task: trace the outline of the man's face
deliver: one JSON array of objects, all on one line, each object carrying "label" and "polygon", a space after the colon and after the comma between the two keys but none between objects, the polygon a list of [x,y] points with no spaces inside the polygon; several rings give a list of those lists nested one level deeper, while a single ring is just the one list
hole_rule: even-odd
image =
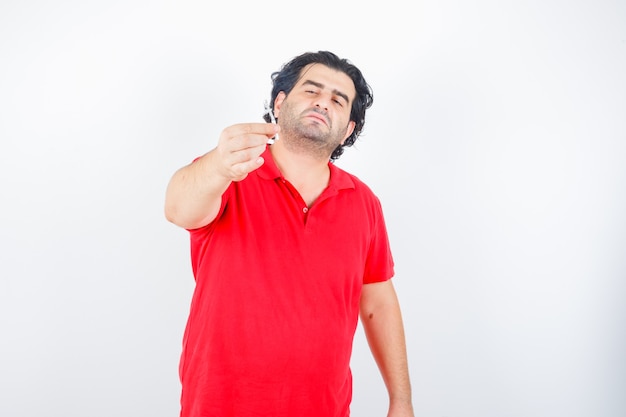
[{"label": "man's face", "polygon": [[335,148],[344,142],[354,129],[355,123],[350,120],[351,107],[356,93],[354,85],[350,77],[342,72],[331,69],[321,64],[311,64],[303,69],[301,76],[288,96],[283,92],[279,93],[275,106],[277,117],[281,126],[281,136],[288,139],[292,146],[297,146],[303,149],[314,150],[318,153],[330,155]]}]

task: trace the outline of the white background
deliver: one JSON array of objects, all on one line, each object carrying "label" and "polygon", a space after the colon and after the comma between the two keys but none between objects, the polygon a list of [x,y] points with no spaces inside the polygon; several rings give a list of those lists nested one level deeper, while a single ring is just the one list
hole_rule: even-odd
[{"label": "white background", "polygon": [[[337,163],[368,182],[383,202],[397,267],[396,286],[402,303],[417,416],[441,417],[619,417],[626,415],[626,88],[626,4],[621,1],[389,1],[381,2],[345,1],[321,2],[79,1],[3,1],[0,12],[0,416],[40,416],[176,416],[179,408],[178,358],[193,285],[186,232],[166,222],[163,215],[164,189],[173,171],[214,146],[220,131],[228,124],[261,120],[264,100],[270,97],[270,73],[301,52],[329,49],[359,65],[374,90],[375,100],[360,140]],[[354,345],[354,417],[386,416],[386,394],[359,327]]]}]

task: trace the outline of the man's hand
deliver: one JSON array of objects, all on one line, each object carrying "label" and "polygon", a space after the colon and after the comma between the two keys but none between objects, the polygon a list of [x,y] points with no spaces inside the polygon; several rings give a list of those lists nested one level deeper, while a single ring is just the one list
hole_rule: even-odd
[{"label": "man's hand", "polygon": [[279,129],[277,125],[266,123],[247,123],[245,124],[238,124],[230,126],[223,130],[218,141],[213,160],[215,172],[228,181],[241,181],[252,171],[260,167],[264,163],[263,159],[260,155],[265,151],[268,139],[273,137],[278,133]]}]

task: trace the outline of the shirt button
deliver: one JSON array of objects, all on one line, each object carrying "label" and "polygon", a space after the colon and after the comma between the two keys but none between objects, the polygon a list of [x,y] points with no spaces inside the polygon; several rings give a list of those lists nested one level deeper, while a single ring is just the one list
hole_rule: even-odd
[{"label": "shirt button", "polygon": [[303,208],[303,213],[307,214],[306,213],[308,212],[308,208],[306,207]]}]

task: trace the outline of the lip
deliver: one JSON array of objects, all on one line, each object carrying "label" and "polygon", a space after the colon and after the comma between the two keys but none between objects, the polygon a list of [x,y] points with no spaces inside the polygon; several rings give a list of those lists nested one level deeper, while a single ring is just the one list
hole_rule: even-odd
[{"label": "lip", "polygon": [[319,113],[315,111],[308,112],[310,113],[305,116],[308,118],[312,118],[318,120],[322,122],[326,125],[327,125],[328,127],[329,123],[327,119],[324,115]]}]

